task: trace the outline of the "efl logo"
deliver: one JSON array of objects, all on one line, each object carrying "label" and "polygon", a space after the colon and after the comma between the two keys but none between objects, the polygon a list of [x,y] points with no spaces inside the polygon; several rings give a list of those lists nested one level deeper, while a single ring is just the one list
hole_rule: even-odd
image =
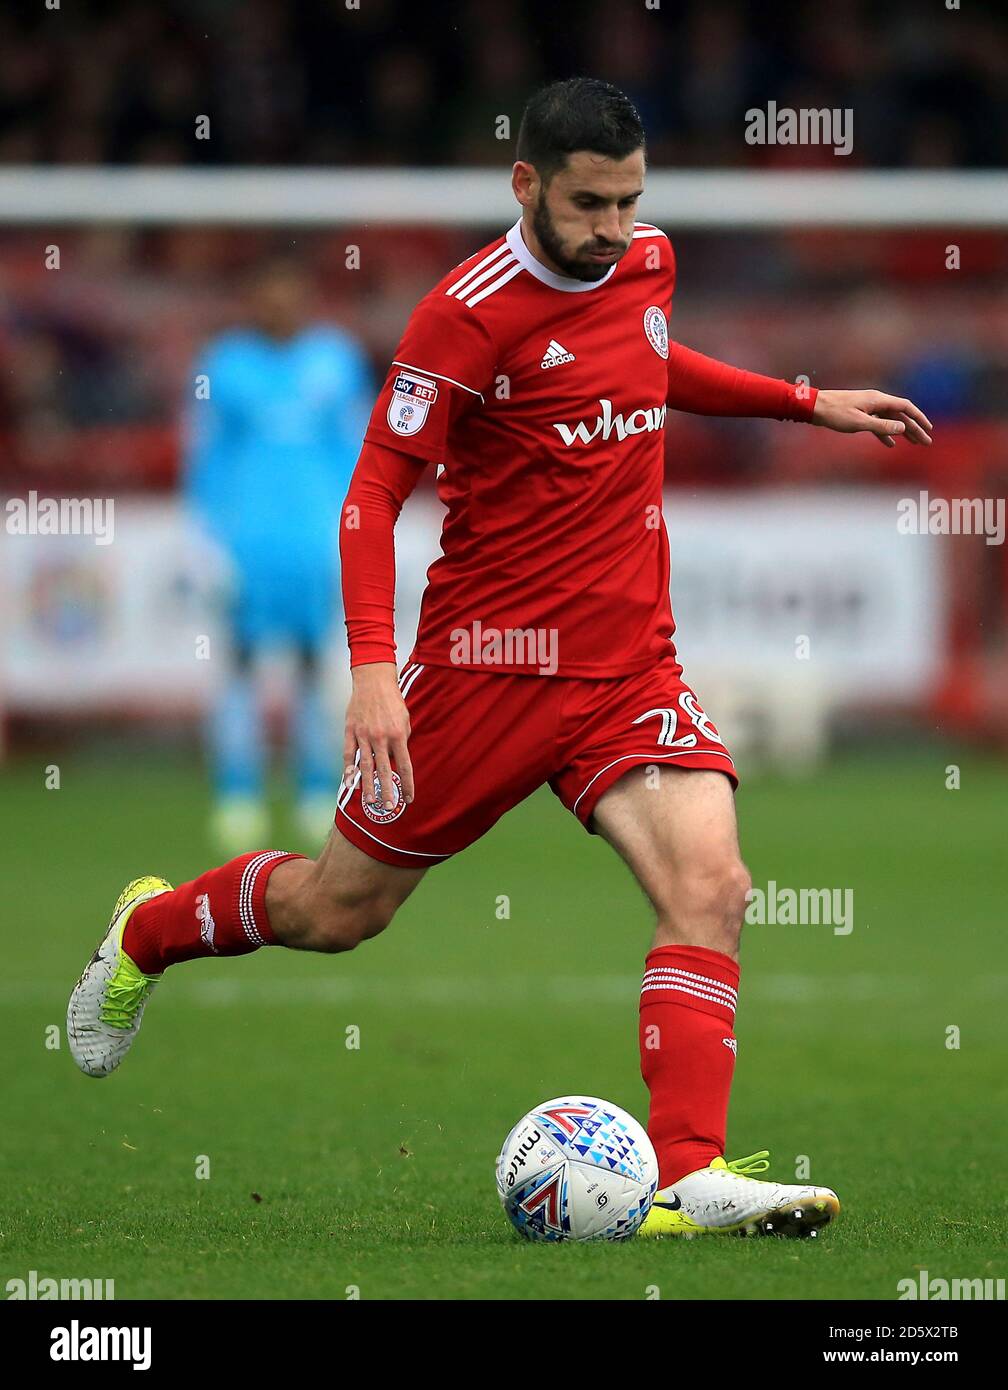
[{"label": "efl logo", "polygon": [[410,435],[419,432],[426,421],[428,412],[438,395],[438,389],[434,381],[400,371],[395,380],[387,412],[387,423],[398,435]]}]

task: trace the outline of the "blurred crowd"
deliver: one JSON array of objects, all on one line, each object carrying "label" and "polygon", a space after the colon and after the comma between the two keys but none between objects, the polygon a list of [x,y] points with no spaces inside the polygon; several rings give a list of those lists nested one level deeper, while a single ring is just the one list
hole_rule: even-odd
[{"label": "blurred crowd", "polygon": [[[753,106],[854,107],[854,151],[842,166],[987,168],[1008,163],[1008,22],[1000,8],[975,0],[957,10],[913,0],[832,0],[829,5],[748,0],[494,0],[442,0],[430,7],[394,0],[97,0],[50,9],[41,2],[0,13],[0,164],[63,165],[507,165],[524,100],[543,79],[580,71],[606,76],[629,92],[643,112],[654,166],[705,167],[838,162],[820,147],[751,147],[744,141],[745,111]],[[0,210],[0,486],[58,486],[90,477],[112,486],[171,486],[177,466],[177,422],[198,347],[223,326],[242,321],[242,273],[277,248],[301,257],[314,283],[317,314],[357,333],[380,377],[413,305],[448,268],[502,229],[350,229],[311,234],[243,229],[4,229]],[[935,420],[979,421],[1008,415],[1008,236],[966,234],[962,270],[945,270],[945,234],[822,232],[681,237],[670,227],[680,264],[672,334],[703,351],[758,370],[838,385],[876,384],[914,396]],[[669,426],[670,467],[705,478],[765,474],[781,460],[762,451],[760,426],[678,419]],[[362,247],[361,269],[346,269],[344,242]],[[60,270],[46,268],[42,248],[57,239]],[[510,139],[497,139],[499,116],[511,117]],[[195,138],[199,116],[209,117],[209,140]]]},{"label": "blurred crowd", "polygon": [[[381,380],[412,307],[446,271],[500,231],[488,229],[379,228],[307,233],[243,229],[95,229],[59,232],[60,270],[46,270],[38,231],[0,231],[0,488],[171,487],[178,470],[178,425],[200,347],[218,330],[244,321],[246,275],[273,252],[294,253],[310,275],[314,317],[348,328],[362,344]],[[945,270],[945,233],[800,232],[772,235],[678,235],[671,226],[679,273],[671,327],[674,338],[726,361],[792,379],[803,372],[817,385],[882,387],[913,396],[937,423],[1008,422],[1008,235],[974,233],[964,238],[963,270]],[[668,427],[669,475],[681,481],[769,480],[789,461],[781,451],[797,436],[752,422],[711,421],[677,414]],[[873,469],[920,465],[920,451],[854,450]],[[346,269],[345,242],[361,243],[361,268]]]},{"label": "blurred crowd", "polygon": [[[113,164],[493,164],[510,160],[512,146],[497,137],[497,118],[509,115],[514,130],[530,89],[547,78],[587,71],[620,84],[636,101],[648,127],[653,161],[678,166],[805,164],[835,158],[814,147],[765,149],[744,143],[744,112],[753,107],[853,107],[855,115],[853,166],[990,167],[1007,162],[1008,47],[1003,3],[973,0],[951,10],[939,0],[832,0],[828,3],[747,0],[549,0],[442,0],[428,7],[405,0],[95,0],[51,9],[40,1],[0,14],[0,163]],[[209,139],[195,139],[196,116],[209,116]]]}]

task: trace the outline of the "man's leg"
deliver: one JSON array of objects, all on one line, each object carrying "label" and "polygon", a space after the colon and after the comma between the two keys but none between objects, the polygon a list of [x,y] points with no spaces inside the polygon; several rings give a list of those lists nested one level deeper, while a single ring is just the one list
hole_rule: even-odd
[{"label": "man's leg", "polygon": [[[273,943],[310,951],[343,952],[381,931],[429,868],[465,848],[546,779],[559,693],[555,686],[520,676],[474,673],[408,662],[401,681],[412,723],[410,748],[418,796],[391,811],[375,803],[369,788],[359,785],[340,794],[335,828],[317,861],[275,850],[245,854],[174,889],[161,878],[135,879],[119,897],[106,935],[70,997],[67,1032],[76,1062],[91,1075],[105,1075],[118,1065],[137,1033],[147,998],[165,968],[198,957],[241,955]],[[458,768],[480,767],[480,777],[454,777],[447,792],[441,786],[447,748]]]},{"label": "man's leg", "polygon": [[654,946],[648,955],[641,997],[640,1038],[642,1072],[651,1094],[649,1133],[659,1158],[659,1190],[640,1234],[649,1236],[744,1232],[793,1237],[813,1236],[840,1212],[836,1192],[823,1186],[757,1180],[753,1175],[769,1168],[766,1150],[728,1164],[724,1157],[728,1102],[735,1061],[734,1017],[739,975],[736,956],[750,879],[739,856],[732,790],[726,775],[708,770],[661,767],[656,780],[653,770],[640,766],[609,787],[594,808],[594,824],[624,858],[655,907],[657,922]]},{"label": "man's leg", "polygon": [[[333,830],[318,860],[272,851],[243,855],[137,907],[125,928],[122,947],[146,975],[158,975],[168,966],[199,957],[242,955],[268,944],[321,952],[344,952],[381,932],[426,871],[400,868],[374,860]],[[205,931],[206,919],[213,921],[213,933]]]},{"label": "man's leg", "polygon": [[380,933],[426,873],[426,869],[403,868],[371,858],[334,829],[317,860],[291,859],[279,865],[270,878],[264,905],[277,943],[293,949],[327,952],[343,952]]},{"label": "man's leg", "polygon": [[245,854],[176,888],[157,878],[135,879],[119,897],[107,933],[71,995],[67,1018],[68,1041],[75,1061],[89,1076],[105,1076],[117,1067],[137,1035],[149,995],[168,966],[201,957],[242,955],[271,944],[324,952],[346,951],[382,931],[425,872],[376,862],[334,830],[318,861],[276,851]]},{"label": "man's leg", "polygon": [[656,911],[654,944],[648,956],[641,999],[640,1030],[642,1072],[651,1094],[649,1131],[658,1155],[662,1188],[723,1155],[729,1094],[735,1062],[734,1016],[739,976],[738,947],[750,878],[740,857],[732,788],[726,776],[714,771],[663,766],[657,771],[637,766],[605,792],[594,809],[594,825],[628,864]]}]

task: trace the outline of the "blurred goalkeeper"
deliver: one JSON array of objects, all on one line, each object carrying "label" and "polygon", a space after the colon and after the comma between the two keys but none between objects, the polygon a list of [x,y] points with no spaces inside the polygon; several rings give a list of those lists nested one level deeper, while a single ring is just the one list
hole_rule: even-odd
[{"label": "blurred goalkeeper", "polygon": [[314,842],[326,836],[336,798],[330,727],[323,691],[323,654],[337,619],[337,539],[340,506],[348,487],[375,392],[365,355],[356,340],[343,330],[309,320],[309,285],[302,267],[292,259],[275,257],[258,267],[249,286],[250,326],[225,331],[206,346],[197,364],[197,397],[189,413],[184,485],[187,504],[203,530],[225,554],[230,574],[227,614],[231,642],[229,669],[210,716],[208,729],[216,799],[211,828],[220,846],[228,851],[269,837],[265,789],[267,743],[256,678],[259,655],[279,648],[294,652],[296,673],[290,727],[300,833]]}]

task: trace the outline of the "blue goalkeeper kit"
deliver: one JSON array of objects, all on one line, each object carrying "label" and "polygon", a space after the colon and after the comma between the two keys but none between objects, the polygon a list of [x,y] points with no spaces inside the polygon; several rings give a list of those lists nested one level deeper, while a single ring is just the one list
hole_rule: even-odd
[{"label": "blue goalkeeper kit", "polygon": [[190,511],[225,554],[230,567],[229,620],[240,661],[211,715],[211,739],[219,794],[259,795],[263,784],[263,737],[247,657],[264,647],[293,646],[303,659],[293,729],[301,792],[309,794],[331,786],[331,767],[315,659],[338,618],[338,533],[340,513],[375,393],[367,360],[353,337],[333,327],[313,326],[283,341],[252,330],[230,331],[209,344],[196,367],[188,423],[184,489]]}]

